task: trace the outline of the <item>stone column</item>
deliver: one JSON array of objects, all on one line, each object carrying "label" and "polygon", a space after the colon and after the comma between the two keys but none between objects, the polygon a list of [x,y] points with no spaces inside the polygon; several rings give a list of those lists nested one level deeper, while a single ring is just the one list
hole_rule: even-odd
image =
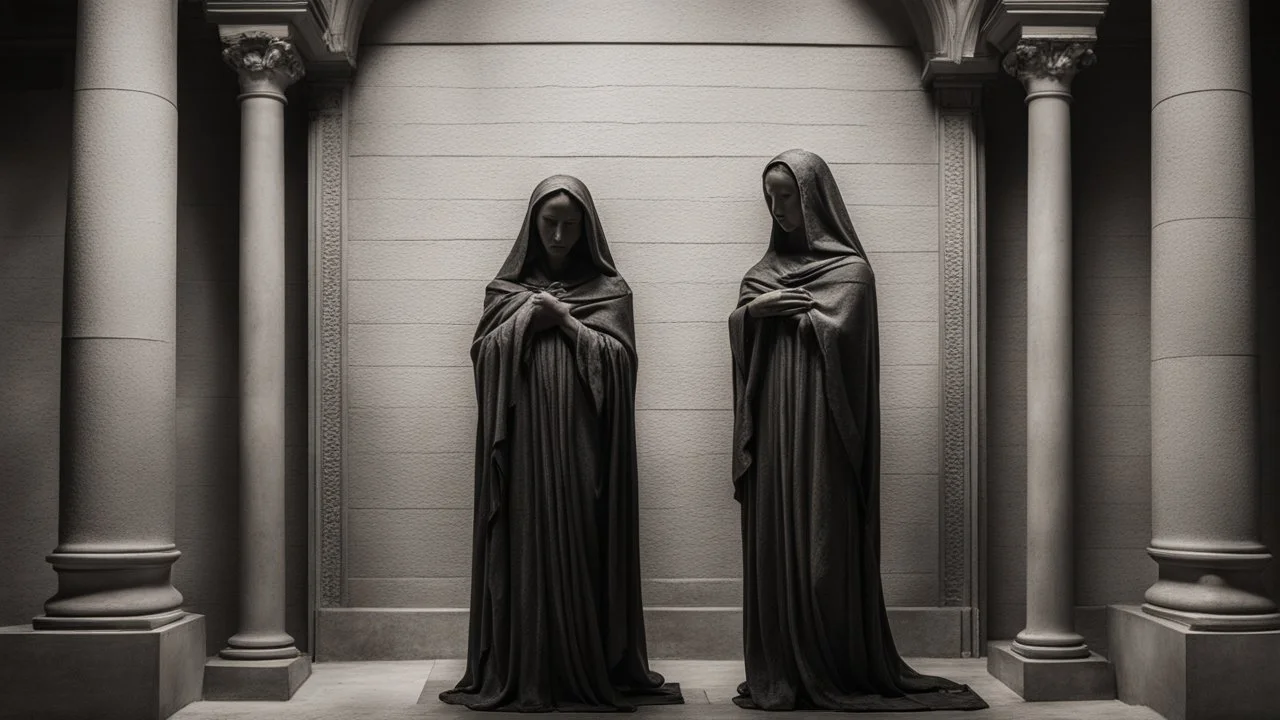
[{"label": "stone column", "polygon": [[992,673],[1028,700],[1078,700],[1114,697],[1114,684],[1106,662],[1090,650],[1074,627],[1073,444],[1072,299],[1071,82],[1077,72],[1094,61],[1090,42],[1023,37],[1003,61],[1004,69],[1024,83],[1028,110],[1027,237],[1027,625],[1010,645],[991,643],[989,661]]},{"label": "stone column", "polygon": [[1087,43],[1023,40],[1005,57],[1004,68],[1023,82],[1027,92],[1028,121],[1027,224],[1027,625],[1013,643],[1013,650],[1027,658],[1056,659],[1088,657],[1083,637],[1074,630],[1072,380],[1072,235],[1070,85],[1076,71],[1092,62],[1092,51]]},{"label": "stone column", "polygon": [[1261,571],[1271,557],[1259,540],[1259,394],[1256,340],[1254,198],[1249,9],[1247,2],[1173,0],[1152,4],[1152,315],[1151,319],[1152,507],[1153,536],[1148,552],[1159,563],[1159,578],[1148,590],[1143,611],[1202,630],[1246,630],[1280,628],[1280,613],[1263,591]]},{"label": "stone column", "polygon": [[65,260],[61,386],[59,545],[48,558],[58,576],[58,590],[32,624],[38,629],[97,629],[156,628],[181,618],[182,595],[171,585],[171,567],[180,555],[175,543],[176,397],[175,374],[176,290],[177,130],[176,2],[83,0],[79,10]]},{"label": "stone column", "polygon": [[1169,718],[1255,720],[1280,718],[1280,696],[1272,690],[1280,660],[1280,613],[1263,588],[1261,573],[1271,556],[1259,540],[1259,390],[1256,327],[1255,206],[1249,3],[1242,0],[1162,0],[1152,3],[1151,410],[1153,536],[1148,551],[1158,565],[1158,579],[1146,592],[1144,606],[1113,606],[1109,611],[1110,655],[1115,665],[1120,700],[1147,705]]},{"label": "stone column", "polygon": [[239,629],[220,653],[223,662],[213,661],[206,667],[205,699],[288,699],[309,673],[308,660],[301,657],[285,627],[286,588],[285,573],[285,205],[284,129],[285,89],[303,74],[302,62],[283,29],[238,29],[223,33],[225,59],[239,73],[241,90],[240,263],[240,600]]},{"label": "stone column", "polygon": [[178,112],[177,107],[177,0],[79,0],[65,250],[61,384],[59,512],[58,545],[47,558],[58,575],[58,590],[32,624],[0,628],[0,716],[27,718],[165,718],[198,698],[205,652],[204,618],[181,611],[182,596],[171,583],[171,567],[180,554],[175,545],[176,409],[175,366]]}]

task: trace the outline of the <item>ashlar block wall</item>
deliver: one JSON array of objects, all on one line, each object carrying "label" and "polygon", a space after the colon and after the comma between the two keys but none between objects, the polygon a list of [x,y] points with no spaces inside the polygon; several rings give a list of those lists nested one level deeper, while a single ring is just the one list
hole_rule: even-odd
[{"label": "ashlar block wall", "polygon": [[[741,605],[739,515],[730,484],[731,381],[727,326],[742,274],[765,252],[770,224],[759,181],[766,161],[781,150],[804,146],[829,161],[877,274],[880,302],[884,431],[883,558],[886,598],[891,606],[939,605],[939,138],[933,96],[922,88],[915,39],[896,2],[826,0],[798,3],[712,1],[695,3],[388,2],[375,5],[362,37],[359,68],[347,98],[345,284],[345,606],[372,608],[465,608],[468,604],[476,410],[468,350],[487,283],[497,271],[517,234],[532,186],[553,172],[577,175],[591,187],[619,269],[634,289],[640,364],[637,395],[642,557],[646,606],[728,608]],[[649,634],[661,649],[665,626],[660,619]],[[737,616],[721,626],[736,636]]]}]

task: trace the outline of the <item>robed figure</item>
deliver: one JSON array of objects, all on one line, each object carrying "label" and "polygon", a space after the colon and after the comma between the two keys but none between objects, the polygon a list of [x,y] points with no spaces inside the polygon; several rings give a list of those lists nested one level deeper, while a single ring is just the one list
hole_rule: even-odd
[{"label": "robed figure", "polygon": [[634,401],[637,364],[631,290],[616,269],[588,188],[576,178],[555,175],[536,186],[516,242],[496,278],[489,284],[471,349],[478,405],[472,581],[467,669],[457,687],[441,694],[441,700],[478,710],[539,711],[626,711],[638,704],[682,702],[678,689],[648,668],[642,609],[638,541],[638,501]]},{"label": "robed figure", "polygon": [[919,675],[904,663],[893,643],[884,603],[879,570],[879,507],[880,433],[878,333],[874,275],[827,164],[813,153],[793,149],[768,162],[763,178],[765,195],[773,220],[768,250],[742,281],[738,306],[730,318],[735,396],[733,463],[734,490],[741,509],[744,573],[744,646],[746,677],[734,702],[743,707],[771,710],[812,709],[863,711],[984,708],[986,703],[966,687],[941,678]]}]

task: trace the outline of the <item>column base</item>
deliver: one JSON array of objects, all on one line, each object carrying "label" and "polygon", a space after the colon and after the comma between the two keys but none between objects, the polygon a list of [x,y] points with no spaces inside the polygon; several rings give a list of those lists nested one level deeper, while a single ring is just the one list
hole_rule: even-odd
[{"label": "column base", "polygon": [[1013,650],[1009,641],[988,642],[987,671],[1028,702],[1104,700],[1116,698],[1115,677],[1112,666],[1106,659],[1092,652],[1087,657],[1067,659],[1036,659],[1024,657]]},{"label": "column base", "polygon": [[299,655],[290,659],[262,660],[230,660],[218,657],[210,658],[204,667],[204,699],[208,701],[288,701],[311,674],[311,663],[309,655]]},{"label": "column base", "polygon": [[1187,626],[1190,630],[1203,631],[1212,631],[1243,632],[1273,630],[1280,630],[1280,613],[1271,613],[1255,615],[1229,615],[1182,611],[1156,606],[1146,602],[1141,608],[1144,613]]},{"label": "column base", "polygon": [[1197,631],[1186,625],[1148,614],[1136,606],[1110,606],[1109,611],[1109,640],[1111,659],[1115,667],[1119,699],[1129,704],[1148,706],[1170,720],[1260,720],[1280,717],[1280,694],[1273,692],[1276,668],[1280,666],[1280,630],[1251,632]]},{"label": "column base", "polygon": [[69,617],[44,615],[33,618],[32,625],[35,630],[150,630],[159,628],[182,618],[187,614],[180,610],[170,612],[137,616]]},{"label": "column base", "polygon": [[37,630],[28,624],[0,628],[0,709],[0,717],[49,720],[93,718],[104,720],[165,719],[190,703],[200,700],[205,650],[205,617],[187,613],[183,618],[157,629],[135,630]]}]

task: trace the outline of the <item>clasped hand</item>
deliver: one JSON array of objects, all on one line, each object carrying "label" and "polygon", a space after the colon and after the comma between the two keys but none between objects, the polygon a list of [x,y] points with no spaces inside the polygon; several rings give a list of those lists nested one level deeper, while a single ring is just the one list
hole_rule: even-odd
[{"label": "clasped hand", "polygon": [[803,288],[784,288],[764,293],[752,300],[747,306],[748,312],[754,317],[772,317],[796,315],[806,312],[814,306],[816,302],[810,292]]},{"label": "clasped hand", "polygon": [[570,307],[558,298],[546,292],[538,292],[531,298],[532,312],[532,326],[535,333],[552,327],[564,325],[570,318]]}]

